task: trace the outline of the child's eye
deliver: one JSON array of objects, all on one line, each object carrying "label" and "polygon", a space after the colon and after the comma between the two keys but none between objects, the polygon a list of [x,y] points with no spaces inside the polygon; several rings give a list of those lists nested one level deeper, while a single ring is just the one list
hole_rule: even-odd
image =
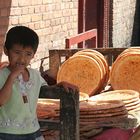
[{"label": "child's eye", "polygon": [[15,51],[16,54],[21,54],[21,52],[19,51]]},{"label": "child's eye", "polygon": [[27,56],[32,56],[32,53],[26,53]]}]

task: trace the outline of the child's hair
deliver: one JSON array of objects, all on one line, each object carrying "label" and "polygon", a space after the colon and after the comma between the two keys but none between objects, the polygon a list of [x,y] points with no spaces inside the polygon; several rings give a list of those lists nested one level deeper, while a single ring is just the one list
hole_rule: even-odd
[{"label": "child's hair", "polygon": [[36,32],[29,28],[24,26],[16,26],[12,28],[7,32],[5,43],[4,46],[5,46],[7,50],[11,49],[13,45],[18,44],[24,46],[22,47],[26,47],[31,46],[35,53],[37,50],[39,42],[39,38]]}]

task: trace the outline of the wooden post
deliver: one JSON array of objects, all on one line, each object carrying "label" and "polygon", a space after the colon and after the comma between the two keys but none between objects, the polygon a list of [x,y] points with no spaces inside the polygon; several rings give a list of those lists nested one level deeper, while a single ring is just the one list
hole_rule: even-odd
[{"label": "wooden post", "polygon": [[62,93],[62,95],[60,99],[60,131],[61,129],[60,134],[61,132],[60,136],[60,140],[79,140],[79,95],[80,94],[71,92],[69,93]]},{"label": "wooden post", "polygon": [[52,75],[54,79],[56,79],[58,70],[60,65],[58,65],[62,63],[59,61],[61,61],[59,53],[56,51],[58,50],[54,51],[49,50],[49,65],[51,73],[51,75]]},{"label": "wooden post", "polygon": [[41,126],[41,129],[55,130],[59,130],[60,132],[60,140],[79,140],[79,93],[78,91],[74,92],[72,89],[68,92],[65,91],[64,88],[58,87],[60,88],[56,88],[56,90],[52,93],[51,91],[49,94],[49,90],[47,91],[48,87],[46,90],[44,87],[44,92],[45,92],[44,94],[42,89],[40,92],[46,96],[41,96],[41,98],[46,97],[44,98],[55,99],[60,99],[60,120],[57,121],[45,119],[40,119],[39,122]]}]

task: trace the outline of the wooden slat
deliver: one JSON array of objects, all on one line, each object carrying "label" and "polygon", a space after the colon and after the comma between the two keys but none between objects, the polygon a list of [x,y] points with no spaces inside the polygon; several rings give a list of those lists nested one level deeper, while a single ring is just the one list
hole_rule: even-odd
[{"label": "wooden slat", "polygon": [[56,75],[58,71],[59,67],[61,63],[61,59],[60,55],[57,50],[53,50],[55,51],[49,51],[49,63],[50,69],[49,70],[51,71],[53,79],[54,78],[55,80],[56,76]]},{"label": "wooden slat", "polygon": [[89,39],[94,38],[96,39],[96,48],[97,46],[97,29],[93,29],[88,31],[87,31],[83,33],[81,33],[75,36],[68,38],[64,41],[66,41],[66,48],[71,48],[71,46],[79,43],[85,41]]},{"label": "wooden slat", "polygon": [[60,130],[60,122],[59,121],[55,121],[46,119],[39,119],[39,123],[41,127],[41,130]]}]

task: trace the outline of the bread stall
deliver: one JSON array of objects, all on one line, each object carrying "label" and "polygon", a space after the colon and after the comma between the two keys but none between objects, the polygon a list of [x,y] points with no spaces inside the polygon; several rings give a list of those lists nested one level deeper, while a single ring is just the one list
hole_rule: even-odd
[{"label": "bread stall", "polygon": [[[82,49],[75,49],[49,50],[49,55],[50,69],[52,77],[58,82],[63,81],[67,81],[77,85],[80,90],[79,95],[79,116],[75,116],[79,119],[79,136],[80,140],[98,140],[103,134],[103,137],[111,137],[111,134],[123,134],[123,138],[118,140],[127,140],[132,134],[135,130],[139,124],[139,115],[140,106],[139,91],[139,87],[137,83],[139,83],[139,77],[140,73],[138,64],[140,63],[139,56],[140,56],[138,48],[104,48]],[[60,114],[59,105],[59,101],[55,100],[56,101],[51,101],[54,108],[50,108],[50,114],[44,116],[42,115],[43,118],[50,119],[59,120],[59,112]],[[51,106],[50,101],[45,104]],[[54,133],[48,135],[54,135]],[[128,67],[130,68],[128,72]],[[107,135],[108,132],[110,136]],[[45,112],[48,113],[48,111]]]}]

